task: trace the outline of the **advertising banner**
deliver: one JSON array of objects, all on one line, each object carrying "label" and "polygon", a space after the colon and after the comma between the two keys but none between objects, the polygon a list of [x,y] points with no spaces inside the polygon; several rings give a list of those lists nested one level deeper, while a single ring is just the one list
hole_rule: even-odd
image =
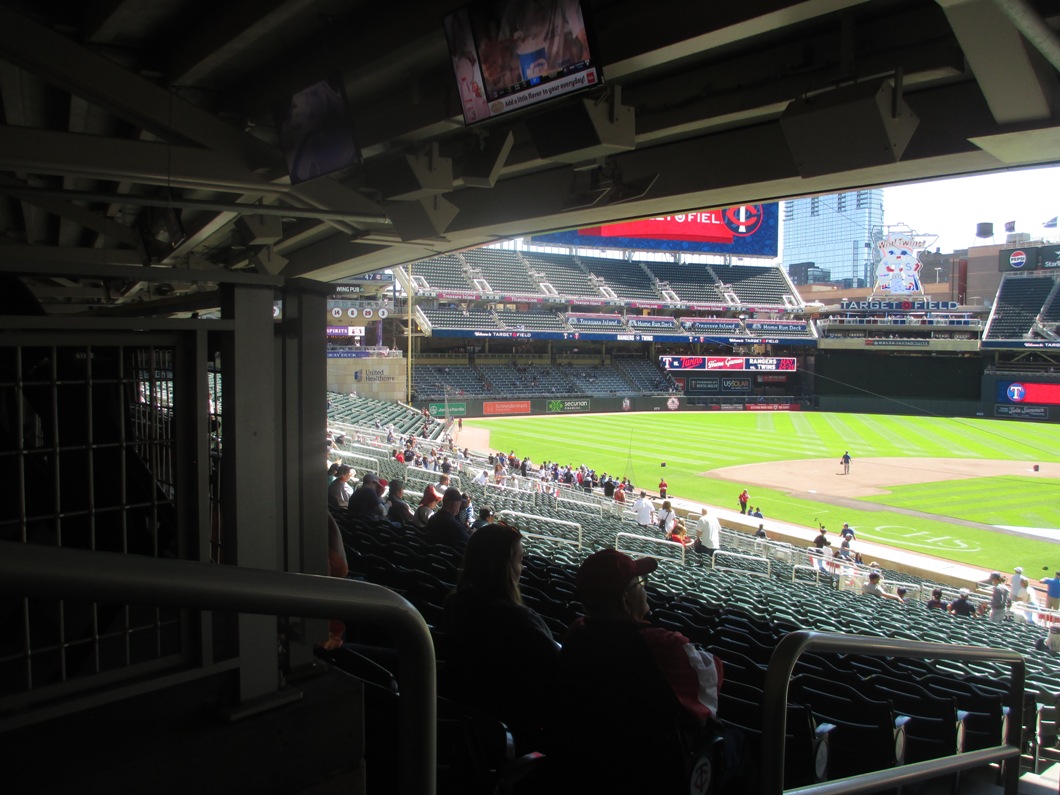
[{"label": "advertising banner", "polygon": [[741,393],[751,391],[751,379],[748,377],[723,377],[720,379],[722,392],[734,392]]},{"label": "advertising banner", "polygon": [[701,377],[693,376],[688,379],[688,391],[695,392],[716,392],[720,390],[720,379],[717,377]]},{"label": "advertising banner", "polygon": [[995,405],[994,410],[995,416],[1002,417],[1045,419],[1049,419],[1049,408],[1044,406],[1002,405]]},{"label": "advertising banner", "polygon": [[1001,404],[1054,405],[1060,405],[1060,384],[1051,384],[1031,382],[998,381],[997,386],[997,402]]},{"label": "advertising banner", "polygon": [[590,399],[548,399],[545,410],[549,413],[561,413],[584,412],[590,411]]},{"label": "advertising banner", "polygon": [[[467,409],[466,402],[452,402],[448,404],[448,414],[451,416],[467,416]],[[433,402],[428,404],[428,410],[431,416],[438,417],[444,417],[446,413],[446,403],[435,403]]]},{"label": "advertising banner", "polygon": [[519,401],[487,401],[483,403],[483,415],[491,415],[529,414],[531,410],[531,401],[527,400]]},{"label": "advertising banner", "polygon": [[746,410],[751,411],[800,411],[800,405],[796,403],[766,403],[760,404],[750,403],[746,405]]},{"label": "advertising banner", "polygon": [[865,346],[878,347],[930,347],[931,340],[923,339],[866,339],[864,342]]},{"label": "advertising banner", "polygon": [[999,271],[1006,272],[1032,271],[1038,269],[1038,258],[1039,250],[1036,246],[1013,249],[1004,249],[999,252]]},{"label": "advertising banner", "polygon": [[668,371],[677,370],[727,370],[744,371],[748,370],[761,371],[795,371],[797,360],[793,357],[725,357],[663,356],[660,359],[661,366]]},{"label": "advertising banner", "polygon": [[806,331],[808,327],[806,321],[747,321],[746,326],[749,331],[753,332],[766,331],[764,332]]},{"label": "advertising banner", "polygon": [[534,244],[570,246],[581,248],[681,251],[732,254],[742,256],[776,257],[778,253],[779,203],[746,205],[652,218],[579,230],[533,236]]}]

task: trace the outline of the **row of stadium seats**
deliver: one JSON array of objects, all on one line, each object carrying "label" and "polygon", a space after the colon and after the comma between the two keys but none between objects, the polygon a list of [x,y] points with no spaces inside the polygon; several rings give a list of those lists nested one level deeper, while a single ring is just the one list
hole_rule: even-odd
[{"label": "row of stadium seats", "polygon": [[664,373],[650,362],[634,362],[630,360],[621,365],[582,365],[566,367],[513,367],[509,365],[446,365],[414,364],[412,372],[413,388],[418,399],[441,399],[447,394],[451,396],[500,396],[588,395],[592,396],[652,394],[667,390],[669,382]]},{"label": "row of stadium seats", "polygon": [[995,340],[1012,339],[1021,340],[1031,334],[1037,320],[1047,327],[1052,326],[1054,337],[1056,325],[1060,320],[1060,277],[1051,273],[1042,275],[1030,274],[1006,275],[999,288],[983,339]]},{"label": "row of stadium seats", "polygon": [[567,315],[541,310],[525,312],[501,311],[478,309],[456,309],[449,306],[425,307],[418,308],[431,329],[514,331],[607,332],[628,333],[632,332],[685,334],[690,333],[698,334],[754,337],[783,335],[813,337],[815,332],[806,321],[785,321],[780,331],[766,321],[749,321],[745,323],[737,319],[629,315],[624,317],[614,313],[574,313]]},{"label": "row of stadium seats", "polygon": [[457,292],[470,295],[499,294],[518,296],[608,299],[635,302],[675,301],[686,303],[731,304],[725,294],[735,294],[735,304],[792,307],[802,304],[780,267],[774,266],[707,265],[653,262],[490,249],[478,249],[460,254],[433,257],[409,266],[416,288],[428,292]]}]

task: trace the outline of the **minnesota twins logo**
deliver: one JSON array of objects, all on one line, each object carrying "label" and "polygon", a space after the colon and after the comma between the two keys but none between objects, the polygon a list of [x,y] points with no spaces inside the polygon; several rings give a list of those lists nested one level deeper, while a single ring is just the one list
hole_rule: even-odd
[{"label": "minnesota twins logo", "polygon": [[763,222],[764,216],[762,205],[742,205],[725,209],[723,215],[724,225],[736,236],[747,236],[752,235],[759,229]]}]

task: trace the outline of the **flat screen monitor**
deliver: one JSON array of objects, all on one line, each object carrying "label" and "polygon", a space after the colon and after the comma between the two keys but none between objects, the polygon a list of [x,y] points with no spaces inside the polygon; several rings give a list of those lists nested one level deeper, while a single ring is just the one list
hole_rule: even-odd
[{"label": "flat screen monitor", "polygon": [[333,77],[316,83],[294,94],[276,113],[280,144],[287,162],[291,182],[295,184],[354,165],[360,161],[361,155],[355,141],[341,78]]},{"label": "flat screen monitor", "polygon": [[599,85],[602,78],[592,52],[590,30],[581,0],[480,0],[445,17],[444,24],[465,121],[468,125],[480,122],[548,100]]}]

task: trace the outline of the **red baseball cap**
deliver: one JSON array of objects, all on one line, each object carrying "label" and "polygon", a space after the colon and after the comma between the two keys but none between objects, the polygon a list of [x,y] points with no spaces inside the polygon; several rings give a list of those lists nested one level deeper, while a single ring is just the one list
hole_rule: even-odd
[{"label": "red baseball cap", "polygon": [[654,572],[658,566],[658,561],[650,557],[636,559],[614,549],[604,549],[589,556],[580,566],[576,575],[576,587],[579,598],[584,602],[595,603],[613,601],[619,599],[633,578]]}]

